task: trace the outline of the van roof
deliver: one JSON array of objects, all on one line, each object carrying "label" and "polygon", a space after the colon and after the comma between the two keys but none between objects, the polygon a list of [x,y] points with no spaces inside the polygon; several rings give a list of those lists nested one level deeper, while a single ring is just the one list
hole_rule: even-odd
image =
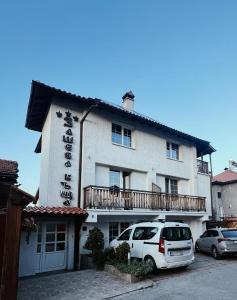
[{"label": "van roof", "polygon": [[179,222],[162,222],[156,221],[153,221],[149,222],[143,222],[134,224],[129,227],[135,227],[139,226],[144,227],[152,227],[150,226],[155,227],[153,226],[162,227],[177,227],[175,226],[189,227],[189,225],[185,223]]}]

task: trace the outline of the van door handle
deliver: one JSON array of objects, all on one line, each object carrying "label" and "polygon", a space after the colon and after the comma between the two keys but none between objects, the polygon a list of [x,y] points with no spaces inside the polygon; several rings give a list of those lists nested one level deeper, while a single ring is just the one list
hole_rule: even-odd
[{"label": "van door handle", "polygon": [[132,249],[133,247],[133,242],[132,244]]}]

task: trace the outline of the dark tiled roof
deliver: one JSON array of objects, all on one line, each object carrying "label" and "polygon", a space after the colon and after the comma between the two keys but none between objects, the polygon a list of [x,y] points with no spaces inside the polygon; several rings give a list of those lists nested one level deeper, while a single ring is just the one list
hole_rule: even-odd
[{"label": "dark tiled roof", "polygon": [[134,111],[129,111],[125,109],[121,106],[115,105],[96,98],[87,98],[80,96],[58,89],[49,86],[37,81],[32,81],[31,91],[27,113],[25,126],[30,129],[41,132],[48,111],[53,98],[57,98],[64,99],[66,101],[70,100],[85,106],[89,106],[97,104],[97,107],[95,111],[109,111],[116,114],[128,119],[132,121],[136,121],[145,126],[153,128],[167,134],[183,139],[192,143],[197,146],[197,157],[214,152],[215,150],[210,144],[210,142],[200,139],[190,135],[167,126],[149,117],[143,115]]},{"label": "dark tiled roof", "polygon": [[0,159],[0,176],[1,180],[8,181],[12,183],[14,183],[17,181],[18,175],[18,163],[15,161],[6,160]]},{"label": "dark tiled roof", "polygon": [[213,177],[212,182],[213,183],[220,183],[222,184],[234,182],[236,181],[237,183],[237,172],[236,172],[229,170],[225,170],[225,171]]},{"label": "dark tiled roof", "polygon": [[86,217],[87,216],[87,212],[84,209],[76,207],[51,207],[45,206],[47,207],[39,206],[41,207],[35,206],[29,206],[24,209],[24,211],[25,213],[37,215],[59,215],[57,216],[64,215],[72,215],[70,216],[77,215],[81,215]]}]

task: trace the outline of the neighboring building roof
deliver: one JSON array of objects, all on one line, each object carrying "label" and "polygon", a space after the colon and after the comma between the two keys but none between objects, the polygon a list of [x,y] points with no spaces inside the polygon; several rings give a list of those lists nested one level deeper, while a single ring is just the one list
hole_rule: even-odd
[{"label": "neighboring building roof", "polygon": [[225,170],[225,171],[213,177],[212,182],[214,184],[227,184],[237,182],[237,172],[236,172],[229,170]]},{"label": "neighboring building roof", "polygon": [[52,99],[55,98],[65,99],[66,101],[71,100],[77,103],[83,104],[89,106],[97,104],[97,110],[109,111],[115,113],[124,117],[128,118],[133,121],[137,121],[149,127],[155,128],[164,133],[172,135],[190,142],[196,146],[197,150],[197,157],[214,152],[215,150],[210,144],[210,142],[200,139],[190,135],[169,127],[154,120],[153,119],[138,113],[134,111],[129,111],[120,106],[114,105],[99,99],[93,98],[87,98],[75,95],[65,91],[51,87],[40,82],[36,81],[32,81],[31,90],[25,126],[29,129],[41,132],[43,127],[44,122],[51,103]]},{"label": "neighboring building roof", "polygon": [[33,206],[29,206],[24,209],[24,212],[28,214],[41,215],[56,215],[58,216],[63,215],[78,216],[78,215],[85,216],[85,217],[89,214],[84,209],[76,207],[51,207],[45,206],[47,207],[39,206],[41,207]]},{"label": "neighboring building roof", "polygon": [[15,183],[17,182],[18,174],[18,164],[16,161],[12,161],[8,160],[0,159],[0,180],[11,183]]}]

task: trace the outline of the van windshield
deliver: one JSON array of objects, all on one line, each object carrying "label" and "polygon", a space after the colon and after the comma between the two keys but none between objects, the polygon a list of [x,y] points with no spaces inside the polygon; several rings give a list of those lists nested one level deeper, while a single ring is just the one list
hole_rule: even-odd
[{"label": "van windshield", "polygon": [[162,236],[163,238],[168,241],[176,241],[189,240],[193,237],[192,236],[190,229],[187,227],[166,227],[163,229]]}]

